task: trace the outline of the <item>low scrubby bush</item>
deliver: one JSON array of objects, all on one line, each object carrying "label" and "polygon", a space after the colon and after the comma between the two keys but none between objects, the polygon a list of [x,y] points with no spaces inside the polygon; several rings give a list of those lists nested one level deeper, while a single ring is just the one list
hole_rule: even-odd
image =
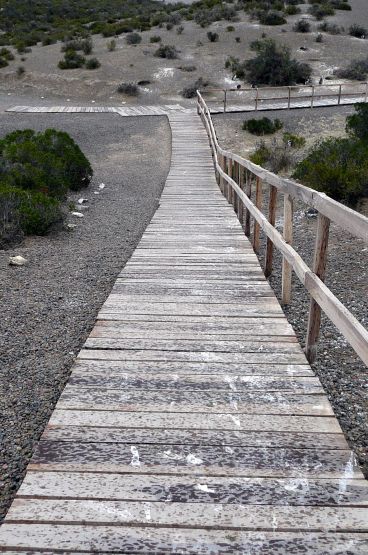
[{"label": "low scrubby bush", "polygon": [[207,84],[202,78],[198,78],[193,84],[188,86],[183,89],[181,93],[183,97],[188,99],[195,98],[197,94],[197,90],[199,90],[203,87],[207,86]]},{"label": "low scrubby bush", "polygon": [[175,46],[166,45],[162,45],[155,51],[154,56],[162,58],[170,59],[174,59],[178,58],[178,52]]},{"label": "low scrubby bush", "polygon": [[8,48],[4,47],[0,49],[0,58],[10,61],[14,60],[14,56],[13,54]]},{"label": "low scrubby bush", "polygon": [[310,22],[306,19],[301,19],[294,24],[293,29],[296,32],[304,33],[308,33],[311,31],[311,27]]},{"label": "low scrubby bush", "polygon": [[25,70],[24,66],[18,66],[17,70],[16,71],[17,76],[20,77],[24,75],[25,74]]},{"label": "low scrubby bush", "polygon": [[349,29],[349,35],[350,35],[356,38],[364,39],[368,36],[368,32],[366,28],[360,25],[356,24],[353,24]]},{"label": "low scrubby bush", "polygon": [[267,117],[264,117],[260,119],[251,119],[244,121],[242,126],[243,130],[247,130],[250,133],[256,135],[267,135],[272,134],[280,130],[283,126],[282,122],[278,119],[272,120]]},{"label": "low scrubby bush", "polygon": [[362,81],[366,79],[368,75],[368,58],[364,59],[351,61],[349,65],[344,68],[335,69],[334,74],[339,78]]},{"label": "low scrubby bush", "polygon": [[207,37],[210,42],[218,42],[219,38],[219,37],[218,33],[210,31],[208,32],[207,33]]},{"label": "low scrubby bush", "polygon": [[196,71],[197,67],[193,65],[189,65],[185,66],[179,66],[178,69],[185,72],[192,72]]},{"label": "low scrubby bush", "polygon": [[86,59],[75,51],[76,50],[69,50],[65,52],[64,59],[60,60],[58,64],[58,67],[63,70],[80,68],[84,66]]},{"label": "low scrubby bush", "polygon": [[319,4],[313,4],[309,9],[309,13],[314,16],[317,20],[321,20],[325,17],[327,16],[331,16],[335,14],[335,11],[331,4],[325,3],[321,4],[317,3]]},{"label": "low scrubby bush", "polygon": [[325,21],[318,26],[318,30],[321,31],[328,33],[332,35],[338,35],[344,32],[344,28],[337,25]]},{"label": "low scrubby bush", "polygon": [[250,156],[250,160],[254,163],[263,167],[277,174],[283,171],[287,171],[294,163],[294,157],[292,149],[286,143],[273,140],[271,145],[267,146],[265,142],[261,141],[258,145],[254,153]]},{"label": "low scrubby bush", "polygon": [[305,138],[288,132],[284,132],[283,135],[282,139],[284,143],[288,146],[292,148],[299,149],[305,146],[306,142]]},{"label": "low scrubby bush", "polygon": [[85,67],[89,70],[93,70],[98,68],[102,65],[101,64],[97,58],[94,57],[87,60]]},{"label": "low scrubby bush", "polygon": [[268,11],[266,12],[262,12],[259,17],[259,20],[262,25],[268,25],[270,26],[281,25],[288,23],[282,14],[275,11]]},{"label": "low scrubby bush", "polygon": [[161,36],[155,35],[151,37],[150,38],[150,43],[157,43],[162,41]]},{"label": "low scrubby bush", "polygon": [[116,49],[116,41],[117,40],[114,39],[110,40],[107,44],[107,48],[109,52],[115,51]]},{"label": "low scrubby bush", "polygon": [[117,92],[130,96],[136,96],[139,94],[139,90],[137,84],[131,82],[129,83],[121,83],[117,88]]},{"label": "low scrubby bush", "polygon": [[135,45],[139,44],[142,40],[141,34],[134,32],[126,35],[125,39],[128,45]]}]

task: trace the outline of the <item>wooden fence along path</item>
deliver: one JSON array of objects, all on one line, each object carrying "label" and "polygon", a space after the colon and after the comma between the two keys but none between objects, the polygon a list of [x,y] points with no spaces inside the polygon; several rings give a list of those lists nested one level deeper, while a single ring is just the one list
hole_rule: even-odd
[{"label": "wooden fence along path", "polygon": [[233,210],[217,186],[206,132],[198,115],[170,114],[172,133],[172,162],[161,204],[99,314],[96,324],[75,364],[71,376],[37,448],[24,481],[0,531],[0,551],[10,553],[118,553],[203,555],[216,554],[313,555],[368,554],[368,482],[363,479],[318,379],[313,374]]}]

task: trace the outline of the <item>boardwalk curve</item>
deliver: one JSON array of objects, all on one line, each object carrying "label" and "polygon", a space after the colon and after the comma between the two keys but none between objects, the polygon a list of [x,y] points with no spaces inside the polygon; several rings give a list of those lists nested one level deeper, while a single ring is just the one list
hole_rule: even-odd
[{"label": "boardwalk curve", "polygon": [[318,379],[314,376],[249,243],[232,209],[217,187],[206,133],[198,116],[174,112],[168,115],[172,131],[172,162],[160,206],[100,312],[95,327],[77,359],[70,378],[36,450],[23,483],[0,531],[0,552],[50,553],[231,554],[341,554],[362,555],[368,552],[368,485],[356,464]]}]

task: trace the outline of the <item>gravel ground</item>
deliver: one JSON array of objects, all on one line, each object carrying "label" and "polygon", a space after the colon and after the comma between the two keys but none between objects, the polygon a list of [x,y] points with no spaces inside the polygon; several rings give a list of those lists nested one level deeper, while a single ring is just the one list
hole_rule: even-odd
[{"label": "gravel ground", "polygon": [[[169,167],[171,148],[169,127],[166,118],[146,117],[122,118],[116,115],[96,114],[19,115],[8,114],[0,115],[1,136],[17,128],[33,128],[41,130],[52,127],[64,130],[73,136],[91,161],[95,172],[92,185],[78,196],[90,199],[82,219],[73,218],[78,227],[72,232],[63,231],[44,237],[29,237],[19,246],[0,253],[0,336],[3,340],[0,349],[0,520],[4,515],[22,479],[33,448],[44,428],[67,379],[74,360],[93,326],[97,312],[109,293],[118,274],[132,253],[156,208]],[[8,263],[9,255],[20,254],[29,260],[28,266],[11,268]],[[102,181],[107,186],[97,195],[93,194]]]},{"label": "gravel ground", "polygon": [[[314,372],[318,375],[335,411],[337,417],[350,445],[356,454],[365,475],[368,479],[368,369],[358,357],[332,323],[323,317],[317,360],[313,366]],[[330,234],[326,284],[339,299],[358,319],[368,329],[368,245],[332,224]],[[339,136],[344,134],[345,116],[353,110],[345,107],[337,110],[333,108],[319,108],[315,110],[299,110],[270,112],[266,115],[272,118],[278,117],[284,122],[285,130],[305,135],[310,143],[322,136],[331,135]],[[215,124],[220,144],[229,149],[247,155],[249,134],[240,130],[241,122],[252,114],[228,114],[215,117]],[[306,262],[311,265],[315,237],[316,219],[305,216],[308,206],[296,202],[294,222],[294,247]],[[293,326],[302,345],[304,346],[309,306],[309,296],[295,275],[293,281],[293,300],[290,306],[284,308],[287,318]],[[281,256],[275,251],[274,271],[270,283],[281,301]],[[279,196],[276,226],[281,232],[283,223],[281,194]],[[357,208],[361,212],[368,216],[368,199],[364,199]],[[264,237],[259,261],[263,264],[265,243]],[[265,190],[264,209],[265,214],[267,209],[267,195]]]}]

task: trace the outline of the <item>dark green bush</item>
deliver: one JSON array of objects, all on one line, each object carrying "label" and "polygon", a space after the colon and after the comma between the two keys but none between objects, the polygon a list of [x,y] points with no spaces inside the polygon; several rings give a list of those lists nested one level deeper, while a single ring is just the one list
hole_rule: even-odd
[{"label": "dark green bush", "polygon": [[243,71],[248,81],[256,85],[292,85],[300,83],[305,83],[310,77],[312,72],[311,68],[308,64],[299,62],[291,57],[290,49],[284,45],[279,45],[272,39],[265,39],[251,43],[251,47],[256,53],[255,58],[247,61],[243,64],[238,66],[238,70]]},{"label": "dark green bush", "polygon": [[330,0],[330,2],[333,8],[339,10],[351,11],[352,8],[351,7],[346,0]]},{"label": "dark green bush", "polygon": [[360,25],[356,24],[353,24],[349,29],[349,35],[350,35],[356,38],[365,39],[367,36],[368,32],[366,28]]},{"label": "dark green bush", "polygon": [[278,119],[272,120],[267,117],[264,117],[260,119],[250,119],[243,122],[242,128],[252,134],[257,135],[267,135],[272,134],[283,128],[282,122]]},{"label": "dark green bush", "polygon": [[298,149],[303,147],[304,146],[305,146],[306,141],[304,137],[300,136],[288,132],[284,132],[286,133],[283,133],[283,139],[282,139],[284,143],[292,148]]},{"label": "dark green bush", "polygon": [[134,32],[126,35],[125,39],[127,43],[127,44],[134,45],[139,44],[142,40],[141,34]]},{"label": "dark green bush", "polygon": [[9,65],[7,60],[3,58],[0,58],[0,68],[7,67]]},{"label": "dark green bush", "polygon": [[322,4],[313,4],[309,9],[309,13],[314,16],[317,20],[322,20],[323,18],[327,16],[331,16],[335,14],[335,11],[331,4],[324,3]]},{"label": "dark green bush", "polygon": [[162,40],[160,36],[156,35],[155,35],[151,37],[150,38],[150,43],[157,43],[162,41],[160,40]]},{"label": "dark green bush", "polygon": [[302,19],[298,21],[297,21],[293,27],[293,30],[297,32],[304,33],[308,33],[311,31],[311,27],[310,22],[306,19]]},{"label": "dark green bush", "polygon": [[68,189],[77,190],[87,186],[91,179],[93,172],[89,162],[78,146],[68,134],[54,129],[49,129],[42,133],[36,133],[32,130],[16,131],[7,135],[4,139],[0,140],[0,181],[13,187],[25,190],[39,192],[60,199],[64,198]]},{"label": "dark green bush", "polygon": [[207,37],[210,42],[218,42],[219,38],[219,37],[218,33],[210,31],[208,32],[207,33]]},{"label": "dark green bush", "polygon": [[364,103],[357,103],[354,107],[356,113],[346,117],[346,131],[351,137],[368,144],[368,104]]},{"label": "dark green bush", "polygon": [[183,97],[188,99],[195,98],[197,95],[197,90],[199,90],[203,87],[207,86],[207,84],[202,78],[198,78],[193,84],[188,86],[183,89],[181,93]]},{"label": "dark green bush", "polygon": [[162,58],[170,59],[174,59],[178,58],[178,52],[175,46],[166,45],[162,45],[155,51],[154,56]]},{"label": "dark green bush", "polygon": [[63,70],[70,69],[76,69],[82,67],[85,63],[85,58],[77,53],[75,50],[69,50],[65,52],[64,59],[59,61],[58,66],[59,68]]},{"label": "dark green bush", "polygon": [[285,8],[285,14],[288,15],[296,15],[301,13],[301,9],[298,6],[294,5],[290,5]]},{"label": "dark green bush", "polygon": [[93,70],[98,68],[102,65],[101,64],[97,58],[94,57],[87,60],[86,65],[86,69],[91,70]]},{"label": "dark green bush", "polygon": [[340,201],[354,202],[360,197],[368,194],[368,149],[366,143],[355,140],[343,138],[329,138],[318,142],[310,151],[305,159],[298,164],[292,176],[314,189],[325,192],[333,198]]},{"label": "dark green bush", "polygon": [[59,201],[42,193],[36,192],[22,191],[23,193],[19,207],[20,225],[23,232],[27,235],[45,235],[53,224],[62,220],[62,213]]},{"label": "dark green bush", "polygon": [[262,25],[270,25],[268,26],[282,25],[287,23],[286,19],[284,18],[282,14],[275,11],[269,11],[267,12],[262,12],[259,17],[259,20]]},{"label": "dark green bush", "polygon": [[0,49],[0,58],[10,61],[14,60],[14,56],[12,52],[7,48],[4,47]]},{"label": "dark green bush", "polygon": [[133,83],[122,83],[117,87],[117,92],[130,96],[136,96],[139,94],[139,90],[137,84]]},{"label": "dark green bush", "polygon": [[61,52],[76,51],[82,51],[86,55],[91,54],[93,48],[93,44],[91,38],[77,38],[75,39],[66,41],[61,48]]},{"label": "dark green bush", "polygon": [[25,70],[24,66],[18,66],[17,70],[16,71],[17,76],[20,77],[25,74]]}]

